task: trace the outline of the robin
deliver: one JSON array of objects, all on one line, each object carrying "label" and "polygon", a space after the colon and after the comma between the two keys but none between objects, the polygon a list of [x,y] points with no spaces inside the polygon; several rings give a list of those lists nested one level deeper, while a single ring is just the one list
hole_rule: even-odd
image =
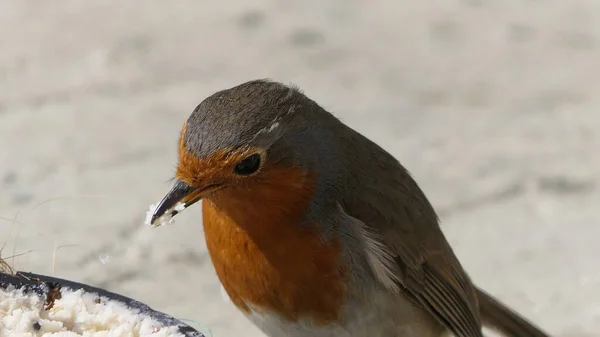
[{"label": "robin", "polygon": [[482,326],[488,326],[510,337],[540,337],[548,335],[474,285],[456,257],[441,230],[436,212],[422,191],[403,166],[388,152],[343,123],[296,88],[267,80],[253,80],[213,94],[198,105],[184,124],[179,138],[179,157],[174,185],[151,215],[151,224],[156,225],[201,200],[206,244],[218,278],[234,304],[268,336],[315,337],[369,336],[374,337],[433,337],[453,335],[460,337],[483,337]]}]

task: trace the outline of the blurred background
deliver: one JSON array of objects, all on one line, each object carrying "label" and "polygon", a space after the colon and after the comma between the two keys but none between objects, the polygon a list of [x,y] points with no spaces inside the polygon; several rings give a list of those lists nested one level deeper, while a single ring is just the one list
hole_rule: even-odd
[{"label": "blurred background", "polygon": [[384,146],[409,169],[440,213],[444,232],[475,282],[556,336],[597,336],[600,329],[600,95],[600,2],[595,0],[443,0],[431,1],[381,0],[366,2],[353,0],[123,1],[20,1],[0,1],[0,218],[0,239],[6,243],[1,255],[19,269],[85,282],[132,297],[176,317],[196,320],[211,328],[214,336],[262,336],[222,295],[204,245],[200,206],[183,213],[175,225],[153,229],[143,225],[145,210],[167,192],[176,162],[177,141],[182,123],[201,100],[214,92],[255,78],[268,78],[298,85],[305,93],[353,127]]}]

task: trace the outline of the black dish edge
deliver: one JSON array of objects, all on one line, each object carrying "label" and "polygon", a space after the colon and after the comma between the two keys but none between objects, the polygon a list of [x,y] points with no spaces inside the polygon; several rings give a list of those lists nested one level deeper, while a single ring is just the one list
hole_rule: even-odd
[{"label": "black dish edge", "polygon": [[50,289],[58,285],[62,288],[68,288],[75,291],[81,289],[88,293],[93,293],[103,297],[121,302],[130,308],[138,310],[139,312],[148,316],[166,326],[178,326],[179,332],[183,334],[187,337],[205,337],[205,335],[188,325],[164,313],[154,310],[147,305],[136,300],[103,289],[80,283],[49,276],[25,272],[17,272],[14,274],[0,273],[0,288],[6,289],[10,284],[18,289],[23,289],[27,292],[34,292],[42,296],[47,296]]}]

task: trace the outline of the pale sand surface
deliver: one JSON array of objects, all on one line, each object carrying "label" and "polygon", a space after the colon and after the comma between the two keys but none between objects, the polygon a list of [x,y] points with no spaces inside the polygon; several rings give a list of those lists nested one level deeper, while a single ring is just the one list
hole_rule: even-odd
[{"label": "pale sand surface", "polygon": [[204,243],[199,207],[184,212],[173,226],[152,229],[142,225],[148,205],[163,197],[174,169],[179,126],[199,102],[212,92],[250,79],[267,77],[299,85],[307,94],[355,128],[383,145],[406,165],[439,210],[446,233],[473,280],[557,336],[597,336],[600,329],[600,23],[600,2],[595,0],[549,1],[486,0],[426,1],[240,1],[42,1],[0,1],[0,217],[13,218],[19,211],[18,241],[8,221],[0,220],[0,238],[10,241],[3,254],[36,250],[16,260],[19,269],[52,274],[53,245],[80,245],[58,249],[55,276],[82,281],[130,296],[175,316],[197,320],[211,327],[215,336],[262,336],[230,304],[223,301]]}]

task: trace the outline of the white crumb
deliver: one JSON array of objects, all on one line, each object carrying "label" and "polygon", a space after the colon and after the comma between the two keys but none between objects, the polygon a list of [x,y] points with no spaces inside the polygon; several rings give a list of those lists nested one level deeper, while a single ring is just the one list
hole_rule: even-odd
[{"label": "white crumb", "polygon": [[66,288],[60,290],[61,298],[55,300],[53,306],[49,310],[45,310],[45,299],[34,292],[18,289],[13,286],[9,286],[5,289],[0,287],[0,336],[72,337],[82,336],[93,337],[127,337],[131,336],[148,337],[184,337],[177,326],[166,326],[148,316],[130,308],[121,302],[85,292],[81,289],[76,291]]},{"label": "white crumb", "polygon": [[106,264],[110,262],[111,256],[107,254],[100,254],[99,257],[99,259],[102,264]]},{"label": "white crumb", "polygon": [[185,208],[185,204],[180,202],[178,202],[173,209],[176,211],[180,212],[184,210]]},{"label": "white crumb", "polygon": [[151,223],[152,217],[154,213],[158,206],[158,204],[151,204],[148,209],[146,213],[145,224],[153,227],[157,227],[174,223],[173,215],[173,211],[182,212],[185,208],[185,203],[178,202],[174,207],[168,210],[160,217],[153,223]]}]

